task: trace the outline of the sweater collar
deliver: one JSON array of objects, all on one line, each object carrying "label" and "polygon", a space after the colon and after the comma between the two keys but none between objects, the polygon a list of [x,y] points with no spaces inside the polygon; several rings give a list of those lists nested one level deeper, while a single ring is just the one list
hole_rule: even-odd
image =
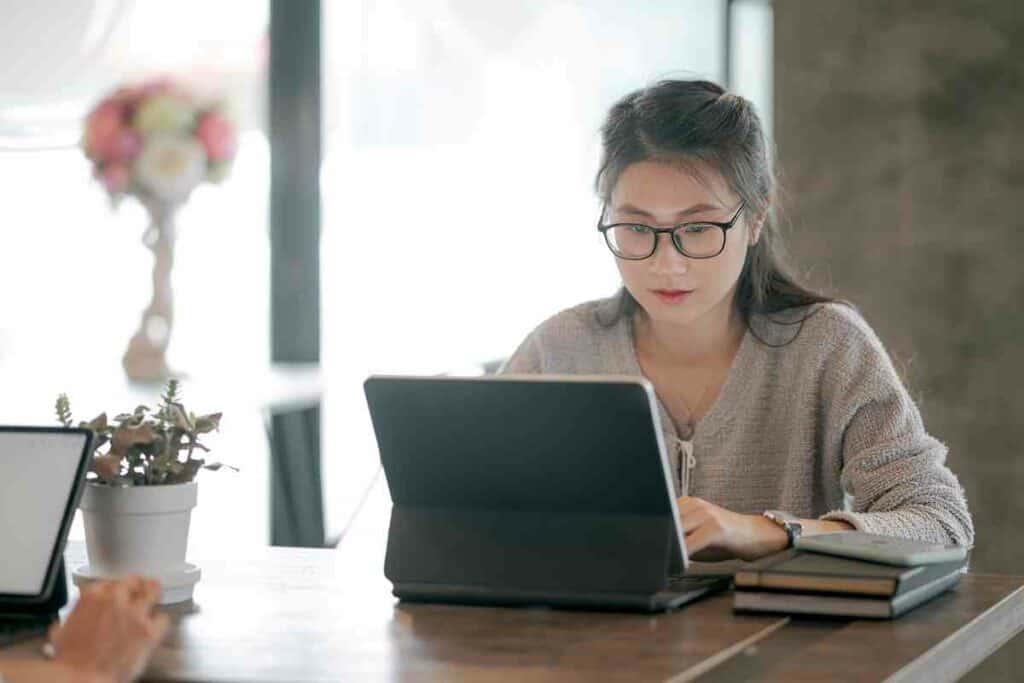
[{"label": "sweater collar", "polygon": [[[694,440],[715,434],[732,421],[738,410],[751,369],[755,363],[758,345],[750,330],[746,329],[725,381],[716,399],[706,414],[696,425]],[[643,372],[637,360],[632,316],[622,315],[611,331],[613,338],[608,359],[611,365],[608,369],[613,373],[643,376]],[[658,400],[659,415],[664,431],[673,438],[678,438],[675,426],[659,397]],[[607,319],[613,316],[619,304],[618,297],[613,297],[600,303],[597,313]]]}]

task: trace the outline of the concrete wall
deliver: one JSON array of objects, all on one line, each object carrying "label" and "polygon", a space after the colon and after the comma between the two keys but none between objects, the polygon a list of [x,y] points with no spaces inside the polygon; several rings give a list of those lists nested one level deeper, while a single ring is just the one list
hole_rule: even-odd
[{"label": "concrete wall", "polygon": [[[811,268],[809,282],[854,302],[885,341],[923,412],[928,429],[950,447],[949,463],[966,488],[977,531],[973,570],[1024,575],[1024,238],[1024,5],[1018,0],[959,1],[955,0],[775,0],[774,124],[790,250],[799,265]],[[1020,680],[1010,672],[1024,670],[1024,637],[1019,636],[967,680]]]}]

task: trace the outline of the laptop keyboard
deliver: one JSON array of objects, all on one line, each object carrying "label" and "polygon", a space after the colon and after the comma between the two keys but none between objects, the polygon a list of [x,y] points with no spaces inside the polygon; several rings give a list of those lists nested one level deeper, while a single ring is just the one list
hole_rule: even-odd
[{"label": "laptop keyboard", "polygon": [[683,576],[670,577],[665,590],[668,592],[683,593],[695,590],[707,588],[708,586],[715,585],[729,578],[728,576],[706,575],[687,575]]}]

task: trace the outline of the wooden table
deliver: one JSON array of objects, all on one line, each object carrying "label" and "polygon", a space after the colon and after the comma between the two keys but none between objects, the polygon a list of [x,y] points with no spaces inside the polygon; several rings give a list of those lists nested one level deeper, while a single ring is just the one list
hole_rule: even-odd
[{"label": "wooden table", "polygon": [[[732,614],[730,593],[712,596],[671,614],[650,615],[515,608],[508,609],[397,603],[382,572],[389,501],[383,481],[379,479],[362,511],[337,550],[262,547],[229,556],[213,547],[188,559],[201,565],[204,575],[196,590],[196,605],[181,610],[170,637],[158,651],[144,681],[609,681],[888,680],[956,680],[1024,627],[1024,577],[968,574],[958,588],[892,622]],[[38,641],[0,652],[0,657],[37,656]],[[77,542],[68,547],[69,566],[84,561],[84,546]]]}]

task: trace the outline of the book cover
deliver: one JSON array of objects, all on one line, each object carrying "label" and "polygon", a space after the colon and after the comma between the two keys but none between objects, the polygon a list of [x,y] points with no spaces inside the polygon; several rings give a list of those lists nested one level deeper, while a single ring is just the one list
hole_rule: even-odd
[{"label": "book cover", "polygon": [[897,617],[953,587],[959,582],[961,575],[959,569],[892,598],[805,594],[752,590],[734,592],[734,610],[739,611],[770,612],[888,619]]},{"label": "book cover", "polygon": [[945,576],[964,567],[967,559],[913,567],[903,567],[794,549],[789,549],[747,565],[735,574],[735,583],[737,590],[751,589],[852,594],[882,597],[892,597]]}]

